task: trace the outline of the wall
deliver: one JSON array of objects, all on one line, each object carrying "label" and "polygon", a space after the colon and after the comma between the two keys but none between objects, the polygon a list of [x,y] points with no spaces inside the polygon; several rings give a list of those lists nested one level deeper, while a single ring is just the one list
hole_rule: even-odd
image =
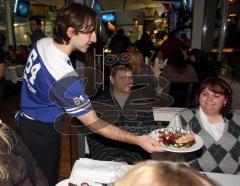
[{"label": "wall", "polygon": [[134,25],[134,21],[136,18],[139,22],[139,24],[143,24],[144,18],[144,12],[141,10],[130,10],[128,11],[116,11],[117,23],[117,25],[121,26],[122,25]]},{"label": "wall", "polygon": [[201,49],[202,47],[202,42],[203,30],[204,12],[205,0],[195,0],[194,2],[193,19],[192,36],[191,48],[197,48]]}]

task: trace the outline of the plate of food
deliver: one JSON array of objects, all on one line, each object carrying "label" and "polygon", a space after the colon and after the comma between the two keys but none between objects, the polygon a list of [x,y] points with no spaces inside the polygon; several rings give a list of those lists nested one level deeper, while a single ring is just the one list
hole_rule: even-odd
[{"label": "plate of food", "polygon": [[194,133],[190,132],[187,132],[182,129],[178,130],[170,129],[172,130],[167,129],[163,128],[165,129],[159,129],[155,130],[150,133],[150,136],[159,141],[162,144],[158,147],[166,151],[172,152],[183,153],[191,152],[196,151],[202,147],[203,146],[203,142],[202,138],[198,135]]}]

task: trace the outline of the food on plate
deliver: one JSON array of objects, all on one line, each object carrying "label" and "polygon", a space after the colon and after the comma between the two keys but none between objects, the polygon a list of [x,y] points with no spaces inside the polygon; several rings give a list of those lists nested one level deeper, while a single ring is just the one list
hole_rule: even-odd
[{"label": "food on plate", "polygon": [[[69,181],[68,186],[78,186],[78,184],[74,184],[70,182]],[[81,183],[80,186],[90,186],[88,183],[84,182],[85,183]]]},{"label": "food on plate", "polygon": [[176,131],[172,132],[168,131],[163,133],[161,130],[159,133],[159,142],[167,146],[178,148],[184,147],[188,148],[192,146],[196,143],[195,136],[195,134],[193,133],[188,133],[181,131]]}]

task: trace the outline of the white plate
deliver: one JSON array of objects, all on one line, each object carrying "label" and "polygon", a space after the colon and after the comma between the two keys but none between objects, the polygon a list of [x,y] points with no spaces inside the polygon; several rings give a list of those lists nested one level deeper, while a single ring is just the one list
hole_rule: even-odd
[{"label": "white plate", "polygon": [[56,186],[68,186],[68,184],[70,180],[68,179],[64,179],[66,180],[63,180],[55,185]]},{"label": "white plate", "polygon": [[[193,146],[187,148],[187,147],[176,148],[174,147],[170,147],[163,144],[160,146],[158,147],[166,151],[180,153],[186,153],[196,151],[202,147],[203,145],[203,141],[201,137],[199,135],[195,134],[195,138],[196,142]],[[156,140],[159,140],[159,132],[157,131],[161,130],[165,130],[163,129],[159,129],[152,131],[149,135]]]},{"label": "white plate", "polygon": [[[69,177],[68,179],[63,180],[55,185],[56,186],[68,186],[70,181]],[[89,183],[89,186],[102,186],[105,184],[97,183]],[[106,184],[104,185],[113,186],[113,184],[112,184]],[[82,184],[76,184],[75,185],[79,186]]]}]

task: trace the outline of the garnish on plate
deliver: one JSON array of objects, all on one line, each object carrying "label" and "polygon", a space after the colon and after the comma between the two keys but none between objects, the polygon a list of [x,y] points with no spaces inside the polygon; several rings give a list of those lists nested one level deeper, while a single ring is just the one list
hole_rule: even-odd
[{"label": "garnish on plate", "polygon": [[184,147],[188,148],[193,146],[196,142],[195,138],[195,134],[193,133],[188,133],[184,131],[178,130],[176,131],[164,131],[166,132],[159,131],[159,142],[165,145],[166,146],[178,148]]}]

